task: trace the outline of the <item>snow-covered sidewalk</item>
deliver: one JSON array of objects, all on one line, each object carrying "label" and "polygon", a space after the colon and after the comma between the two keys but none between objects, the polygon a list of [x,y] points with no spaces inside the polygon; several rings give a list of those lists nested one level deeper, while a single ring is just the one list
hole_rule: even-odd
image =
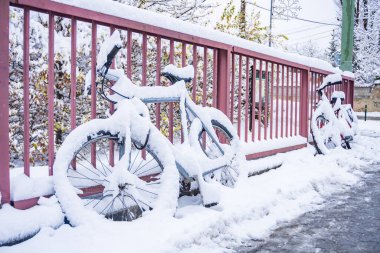
[{"label": "snow-covered sidewalk", "polygon": [[[241,180],[235,189],[223,188],[221,202],[217,207],[209,209],[202,207],[198,198],[179,199],[179,206],[174,217],[148,215],[133,222],[115,222],[95,223],[74,227],[63,225],[59,229],[44,228],[33,238],[23,243],[10,247],[0,248],[0,252],[127,252],[225,252],[236,247],[241,242],[248,239],[258,239],[266,237],[281,222],[290,220],[308,211],[316,209],[325,198],[333,193],[347,189],[358,182],[364,174],[362,168],[369,164],[380,161],[378,138],[380,134],[380,122],[374,121],[361,122],[361,134],[357,136],[351,150],[338,149],[325,156],[314,156],[314,148],[310,147],[285,154],[281,154],[267,159],[276,163],[283,162],[282,166],[275,170],[256,176]],[[250,168],[264,163],[259,160],[249,162]]]}]

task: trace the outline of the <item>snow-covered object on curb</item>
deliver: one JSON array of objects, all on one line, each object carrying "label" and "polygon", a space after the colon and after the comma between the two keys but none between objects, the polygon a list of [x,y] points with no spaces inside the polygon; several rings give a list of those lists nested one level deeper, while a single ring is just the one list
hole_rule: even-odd
[{"label": "snow-covered object on curb", "polygon": [[284,162],[284,158],[286,155],[286,153],[279,153],[279,154],[254,160],[249,160],[251,161],[247,162],[248,166],[247,170],[248,172],[248,176],[254,176],[259,175],[265,172],[268,172],[269,170],[279,168]]},{"label": "snow-covered object on curb", "polygon": [[292,53],[287,53],[278,49],[272,48],[231,35],[209,28],[199,25],[166,16],[162,14],[140,9],[113,1],[95,0],[90,1],[84,0],[55,0],[55,1],[90,10],[103,13],[154,26],[178,32],[203,38],[222,43],[243,48],[268,55],[312,67],[336,73],[343,73],[338,68],[334,68],[330,63],[316,58],[307,57]]},{"label": "snow-covered object on curb", "polygon": [[342,78],[341,74],[329,74],[331,75],[327,75],[323,80],[323,83],[316,89],[321,90],[325,88],[325,87],[334,83],[342,82]]},{"label": "snow-covered object on curb", "polygon": [[190,79],[194,78],[194,67],[191,65],[190,65],[185,66],[187,67],[179,68],[172,64],[168,64],[170,65],[165,66],[162,72],[164,73],[168,73],[181,78]]},{"label": "snow-covered object on curb", "polygon": [[48,199],[44,198],[39,199],[38,205],[26,210],[18,210],[7,204],[0,209],[0,246],[15,243],[26,239],[34,235],[39,232],[41,228],[46,227],[57,228],[64,223],[64,217],[60,207],[55,197],[54,196]]}]

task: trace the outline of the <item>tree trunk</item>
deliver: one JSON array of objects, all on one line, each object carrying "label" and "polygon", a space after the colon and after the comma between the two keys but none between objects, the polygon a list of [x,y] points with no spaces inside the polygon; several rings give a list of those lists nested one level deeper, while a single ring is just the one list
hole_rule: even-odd
[{"label": "tree trunk", "polygon": [[244,38],[246,38],[246,0],[241,0],[240,8],[239,19],[239,37]]}]

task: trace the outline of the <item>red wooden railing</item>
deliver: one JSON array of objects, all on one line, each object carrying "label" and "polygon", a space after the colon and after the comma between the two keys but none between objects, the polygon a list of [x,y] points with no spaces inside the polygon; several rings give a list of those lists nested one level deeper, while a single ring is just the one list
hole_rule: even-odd
[{"label": "red wooden railing", "polygon": [[[141,36],[141,85],[148,85],[147,73],[154,71],[156,86],[161,84],[160,72],[163,66],[162,44],[169,44],[169,62],[184,67],[189,59],[185,58],[190,54],[196,75],[191,85],[192,98],[199,104],[217,107],[227,115],[236,126],[239,136],[246,142],[273,140],[285,137],[301,136],[308,137],[309,129],[309,118],[316,104],[316,96],[315,89],[325,75],[329,72],[243,48],[235,46],[126,19],[46,0],[5,0],[0,2],[0,138],[0,189],[3,204],[11,202],[10,195],[9,114],[9,14],[10,6],[22,8],[24,12],[23,46],[24,94],[24,174],[30,176],[30,167],[29,84],[29,66],[30,10],[48,14],[48,87],[47,92],[48,116],[48,159],[49,175],[52,175],[55,149],[54,138],[54,23],[57,16],[71,19],[71,74],[70,78],[71,94],[70,98],[71,116],[71,130],[77,126],[76,117],[76,100],[77,80],[76,73],[77,61],[76,48],[78,32],[77,21],[91,23],[91,73],[93,82],[91,96],[91,118],[97,118],[96,105],[95,78],[97,31],[99,25],[109,27],[111,34],[116,28],[126,32],[126,75],[132,79],[132,35]],[[353,103],[353,80],[344,76],[344,84],[327,89],[329,95],[336,89],[345,91],[348,103]],[[168,138],[173,141],[175,136],[173,119],[178,116],[173,103],[168,104]],[[306,146],[306,142],[301,145],[289,146],[284,148],[248,154],[247,158],[254,158],[292,150]],[[155,38],[156,54],[155,67],[149,67],[147,63],[148,41],[150,37]],[[161,128],[161,113],[163,105],[157,104],[155,108],[156,127]],[[17,205],[21,208],[29,207],[31,202]],[[91,152],[95,159],[95,146]],[[112,112],[114,107],[110,106]]]}]

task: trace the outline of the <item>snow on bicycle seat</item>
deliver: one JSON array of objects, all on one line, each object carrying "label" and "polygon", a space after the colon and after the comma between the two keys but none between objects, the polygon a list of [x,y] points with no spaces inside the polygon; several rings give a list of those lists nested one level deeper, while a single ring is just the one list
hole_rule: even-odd
[{"label": "snow on bicycle seat", "polygon": [[185,82],[191,82],[194,76],[194,69],[192,65],[189,65],[185,67],[181,68],[179,68],[172,64],[170,64],[165,67],[161,75],[167,78],[173,84],[175,83],[183,80]]},{"label": "snow on bicycle seat", "polygon": [[345,93],[342,91],[334,91],[331,96],[331,103],[334,104],[335,104],[337,99],[340,99],[342,104],[345,99]]},{"label": "snow on bicycle seat", "polygon": [[317,88],[318,91],[322,90],[328,86],[332,85],[341,84],[342,82],[342,78],[340,74],[329,74],[323,79],[323,83]]},{"label": "snow on bicycle seat", "polygon": [[331,96],[333,98],[339,98],[343,100],[345,99],[345,93],[342,91],[334,91]]}]

